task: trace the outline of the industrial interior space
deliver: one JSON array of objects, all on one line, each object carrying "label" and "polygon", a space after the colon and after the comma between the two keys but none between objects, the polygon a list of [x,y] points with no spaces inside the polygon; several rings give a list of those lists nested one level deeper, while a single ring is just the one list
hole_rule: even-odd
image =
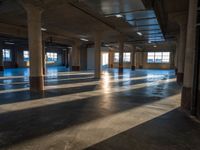
[{"label": "industrial interior space", "polygon": [[79,150],[83,149],[100,150],[200,150],[200,40],[200,0],[0,0],[0,149],[5,150]]}]

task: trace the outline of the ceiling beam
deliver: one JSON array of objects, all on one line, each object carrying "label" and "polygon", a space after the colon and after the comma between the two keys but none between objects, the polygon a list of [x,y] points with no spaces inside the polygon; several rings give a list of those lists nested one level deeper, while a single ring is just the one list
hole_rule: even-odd
[{"label": "ceiling beam", "polygon": [[109,17],[114,16],[120,14],[134,13],[142,12],[147,11],[153,10],[151,9],[146,10],[148,9],[143,9],[141,10],[133,10],[122,12],[114,13],[108,14],[104,14],[105,17]]},{"label": "ceiling beam", "polygon": [[125,21],[140,21],[145,20],[158,19],[155,17],[152,17],[148,18],[140,18],[127,20]]},{"label": "ceiling beam", "polygon": [[142,25],[137,25],[137,27],[150,27],[153,26],[151,27],[159,26],[160,28],[159,24],[144,24]]}]

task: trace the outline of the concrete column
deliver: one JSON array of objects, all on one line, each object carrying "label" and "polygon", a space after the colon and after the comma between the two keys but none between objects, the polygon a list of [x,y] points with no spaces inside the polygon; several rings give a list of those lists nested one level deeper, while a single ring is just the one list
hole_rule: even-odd
[{"label": "concrete column", "polygon": [[4,66],[3,55],[3,44],[4,43],[0,42],[0,71],[3,71],[4,70]]},{"label": "concrete column", "polygon": [[178,69],[177,78],[177,82],[178,84],[182,84],[183,82],[184,73],[184,69],[185,53],[186,37],[186,32],[187,28],[186,23],[184,23],[180,25],[180,41],[179,45],[180,44],[179,46],[180,50],[179,48],[178,59]]},{"label": "concrete column", "polygon": [[39,8],[30,4],[26,4],[25,6],[26,12],[27,10],[28,26],[28,39],[29,43],[30,59],[30,91],[35,92],[42,92],[44,89],[43,69],[43,60],[42,55],[43,57],[42,46],[42,42],[41,23],[41,16],[42,10]]},{"label": "concrete column", "polygon": [[133,50],[131,54],[131,69],[134,70],[135,70],[136,67],[135,62],[135,51]]},{"label": "concrete column", "polygon": [[96,34],[95,37],[95,77],[96,79],[100,79],[101,77],[101,38],[99,34]]},{"label": "concrete column", "polygon": [[139,69],[143,69],[143,52],[139,52]]},{"label": "concrete column", "polygon": [[72,62],[71,70],[74,71],[80,71],[80,41],[75,41],[75,42],[72,46],[72,56],[71,54],[72,58],[71,60]]},{"label": "concrete column", "polygon": [[87,45],[86,44],[82,44],[80,50],[80,70],[87,70],[87,58],[88,60],[87,51]]},{"label": "concrete column", "polygon": [[67,48],[65,55],[66,57],[66,61],[65,59],[66,63],[65,64],[66,68],[69,68],[69,59],[70,61],[69,56],[69,51],[71,51]]},{"label": "concrete column", "polygon": [[176,47],[174,60],[175,72],[176,76],[177,75],[178,69],[178,60],[179,46],[179,36],[177,36]]},{"label": "concrete column", "polygon": [[112,50],[109,50],[109,68],[113,68],[113,64],[114,60],[113,61],[114,57],[114,54]]},{"label": "concrete column", "polygon": [[175,69],[175,51],[171,51],[170,54],[170,69]]},{"label": "concrete column", "polygon": [[119,62],[118,71],[119,73],[123,73],[123,56],[124,48],[124,44],[123,37],[120,37],[119,42]]},{"label": "concrete column", "polygon": [[192,93],[193,78],[194,66],[195,45],[196,31],[196,25],[197,7],[197,0],[190,0],[189,3],[189,13],[188,18],[187,33],[187,37],[185,54],[184,73],[184,79],[182,91],[182,97],[181,106],[183,109],[187,109],[189,110],[191,105]]},{"label": "concrete column", "polygon": [[139,66],[139,52],[136,52],[135,55],[135,61],[136,67],[138,70]]},{"label": "concrete column", "polygon": [[67,50],[63,50],[63,57],[64,65],[67,69],[69,67],[68,60],[68,48],[65,49]]},{"label": "concrete column", "polygon": [[72,47],[68,48],[68,64],[70,69],[72,70]]},{"label": "concrete column", "polygon": [[43,70],[43,75],[47,74],[46,73],[46,54],[45,41],[43,41],[42,44],[42,56]]}]

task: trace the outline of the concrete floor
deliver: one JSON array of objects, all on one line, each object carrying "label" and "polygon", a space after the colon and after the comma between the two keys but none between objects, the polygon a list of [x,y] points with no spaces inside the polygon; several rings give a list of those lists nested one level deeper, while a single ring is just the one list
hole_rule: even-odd
[{"label": "concrete floor", "polygon": [[30,94],[28,90],[28,73],[27,69],[9,69],[0,75],[0,149],[19,150],[62,150],[95,149],[104,150],[108,149],[131,150],[200,150],[200,124],[187,117],[179,110],[180,102],[180,88],[176,83],[174,72],[169,70],[164,71],[154,70],[137,70],[135,71],[125,70],[123,75],[118,75],[117,70],[104,71],[100,81],[94,80],[92,72],[64,72],[65,68],[49,68],[47,76],[45,78],[45,95]]}]

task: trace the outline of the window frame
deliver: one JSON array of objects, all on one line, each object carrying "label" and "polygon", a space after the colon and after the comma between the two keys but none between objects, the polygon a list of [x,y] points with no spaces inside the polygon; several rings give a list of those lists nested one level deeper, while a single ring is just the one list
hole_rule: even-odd
[{"label": "window frame", "polygon": [[[123,52],[123,63],[130,63],[131,61],[131,52]],[[114,54],[113,59],[114,57],[113,62],[115,63],[119,63],[119,52],[114,52]],[[129,56],[130,56],[128,61],[126,60],[127,56],[126,58],[127,54],[129,54]]]},{"label": "window frame", "polygon": [[[12,61],[11,50],[12,49],[2,49],[3,57],[3,61],[6,62],[11,62]],[[8,52],[7,55],[8,53],[9,57],[6,57],[6,52]]]},{"label": "window frame", "polygon": [[[131,52],[124,52],[123,55],[123,62],[126,63],[130,63],[131,61]],[[127,54],[129,54],[129,58],[127,56]],[[127,60],[126,61],[127,58],[129,59]]]},{"label": "window frame", "polygon": [[[114,63],[118,63],[119,61],[119,52],[114,52],[114,61],[113,59]],[[116,59],[116,55],[117,53],[118,57]]]},{"label": "window frame", "polygon": [[[150,64],[169,64],[170,62],[170,57],[171,53],[170,52],[147,52],[147,63]],[[151,60],[153,61],[149,61],[150,59],[149,58],[150,56],[149,55],[150,53],[154,54],[152,55],[151,56],[152,59],[152,56],[155,58]],[[164,59],[164,57],[164,56],[168,56],[169,57],[165,57],[165,58],[169,58],[168,59]],[[160,57],[160,62],[158,61],[159,59]],[[167,55],[163,55],[165,54],[169,54]],[[160,55],[157,54],[161,53],[160,54]]]},{"label": "window frame", "polygon": [[[24,50],[23,53],[23,58],[24,62],[29,62],[30,60],[30,54],[28,50]],[[25,53],[26,53],[26,54],[25,55]]]},{"label": "window frame", "polygon": [[49,62],[57,62],[58,60],[58,53],[56,52],[46,52],[46,59],[47,57],[46,61]]}]

